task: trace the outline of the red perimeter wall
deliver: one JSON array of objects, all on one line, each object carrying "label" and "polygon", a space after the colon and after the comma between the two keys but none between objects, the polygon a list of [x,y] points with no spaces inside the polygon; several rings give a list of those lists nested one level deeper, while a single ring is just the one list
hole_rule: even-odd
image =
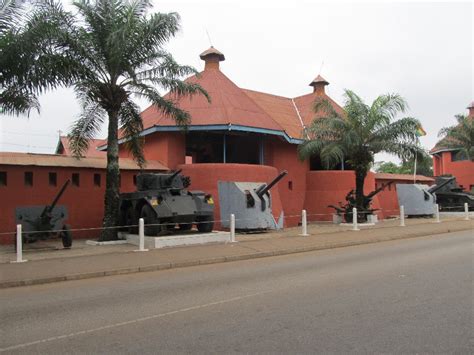
[{"label": "red perimeter wall", "polygon": [[[332,170],[328,171],[309,171],[307,174],[307,186],[306,197],[304,207],[307,211],[308,216],[308,220],[330,221],[335,210],[329,207],[330,204],[338,206],[338,202],[346,203],[345,197],[350,190],[355,188],[355,175],[353,171],[347,171]],[[369,193],[375,189],[375,173],[369,172],[365,181],[364,192]],[[372,207],[376,209],[380,207],[379,199],[376,195],[373,200]],[[378,213],[379,217],[383,217],[382,213]]]},{"label": "red perimeter wall", "polygon": [[[11,166],[5,165],[0,167],[1,171],[7,172],[7,186],[0,186],[0,233],[15,232],[15,208],[22,206],[44,205],[51,203],[55,196],[67,179],[71,179],[73,173],[80,173],[80,186],[74,186],[70,184],[59,201],[58,205],[65,205],[68,209],[69,217],[66,223],[71,225],[71,228],[93,228],[102,226],[104,191],[105,193],[105,170],[101,169],[23,166]],[[122,192],[134,191],[133,176],[139,171],[121,170],[121,188]],[[93,238],[98,237],[100,231],[73,232],[73,238]],[[11,234],[0,234],[0,244],[14,243],[15,235]],[[24,179],[24,172],[33,172],[33,186],[25,186]],[[57,186],[49,186],[49,172],[57,172]],[[97,173],[101,174],[101,187],[94,186],[94,175]]]}]

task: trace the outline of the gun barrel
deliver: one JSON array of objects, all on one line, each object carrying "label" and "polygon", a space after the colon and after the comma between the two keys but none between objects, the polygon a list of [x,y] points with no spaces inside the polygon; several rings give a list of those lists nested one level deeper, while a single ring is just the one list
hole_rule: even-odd
[{"label": "gun barrel", "polygon": [[394,182],[392,181],[387,182],[389,183],[383,184],[382,185],[382,186],[368,194],[366,197],[368,198],[372,198],[374,196],[378,193],[385,189],[386,187],[391,185]]},{"label": "gun barrel", "polygon": [[258,188],[256,192],[259,197],[261,197],[266,193],[275,185],[285,176],[289,173],[285,170],[284,170],[273,180],[268,184],[267,185],[263,185]]},{"label": "gun barrel", "polygon": [[171,183],[175,177],[181,173],[182,171],[182,169],[180,169],[176,171],[166,180],[167,184],[171,184]]},{"label": "gun barrel", "polygon": [[63,194],[66,189],[70,183],[70,182],[69,178],[64,184],[56,196],[51,204],[46,206],[41,215],[42,216],[43,216],[48,212],[52,211]]},{"label": "gun barrel", "polygon": [[438,185],[436,185],[432,187],[427,192],[434,193],[449,183],[455,179],[455,177],[451,177],[445,180],[445,181]]}]

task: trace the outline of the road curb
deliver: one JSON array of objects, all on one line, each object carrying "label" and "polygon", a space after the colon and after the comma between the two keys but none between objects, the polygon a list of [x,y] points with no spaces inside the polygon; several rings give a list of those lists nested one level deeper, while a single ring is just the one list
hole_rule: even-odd
[{"label": "road curb", "polygon": [[47,277],[34,279],[16,280],[0,282],[0,289],[44,284],[57,282],[88,279],[108,276],[112,276],[171,269],[203,265],[248,260],[259,258],[287,255],[301,253],[340,248],[390,241],[437,235],[468,230],[473,229],[464,227],[456,228],[451,227],[426,234],[426,232],[417,232],[406,234],[402,236],[381,237],[366,240],[341,242],[335,242],[323,245],[313,245],[264,252],[258,251],[250,253],[239,255],[212,257],[210,258],[157,264],[92,272],[79,273],[62,276]]}]

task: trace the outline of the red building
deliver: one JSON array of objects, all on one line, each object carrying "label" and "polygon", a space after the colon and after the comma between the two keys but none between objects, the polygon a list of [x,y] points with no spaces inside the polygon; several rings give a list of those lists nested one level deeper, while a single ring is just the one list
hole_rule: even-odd
[{"label": "red building", "polygon": [[[65,181],[69,179],[71,183],[58,204],[67,206],[69,214],[68,222],[74,228],[91,228],[100,227],[102,223],[105,186],[105,175],[106,159],[99,157],[88,157],[79,160],[69,156],[41,154],[15,153],[0,152],[0,244],[12,243],[14,239],[14,234],[4,234],[15,230],[15,208],[21,206],[43,205],[51,202]],[[121,179],[121,190],[125,192],[135,190],[136,175],[141,171],[131,159],[120,159]],[[166,171],[167,167],[158,162],[149,161],[146,169],[153,172]],[[74,238],[98,236],[99,231],[89,231],[87,232],[74,232]]]},{"label": "red building", "polygon": [[[272,190],[274,205],[274,213],[277,217],[283,208],[285,216],[285,226],[294,226],[299,222],[301,210],[306,208],[310,220],[330,220],[333,210],[327,206],[344,200],[348,191],[354,188],[354,171],[344,170],[344,161],[334,170],[325,170],[317,158],[307,161],[299,161],[296,149],[301,142],[304,129],[314,120],[313,103],[317,97],[323,97],[331,103],[336,111],[343,113],[342,108],[326,94],[325,88],[329,83],[319,75],[309,83],[313,90],[305,95],[291,98],[240,88],[221,71],[220,64],[226,57],[212,46],[200,55],[204,63],[204,69],[199,75],[188,78],[188,82],[199,83],[212,97],[210,104],[203,95],[178,99],[169,94],[165,98],[174,100],[191,114],[192,120],[185,134],[170,118],[151,105],[142,114],[144,124],[145,158],[158,160],[172,169],[183,169],[184,174],[191,176],[191,188],[207,191],[217,196],[217,184],[218,180],[268,182],[282,170],[287,170],[289,175]],[[374,190],[376,185],[376,174],[369,172],[366,182],[366,192]],[[120,157],[131,157],[121,143]],[[374,208],[381,207],[378,195],[374,200]],[[218,205],[216,218],[220,218]],[[391,205],[391,210],[399,207]],[[380,217],[386,216],[382,210]]]},{"label": "red building", "polygon": [[[318,158],[307,161],[298,160],[297,147],[302,141],[302,133],[315,117],[312,107],[316,97],[323,97],[331,103],[336,111],[343,113],[342,108],[326,94],[325,88],[329,83],[319,75],[308,84],[313,88],[307,95],[291,98],[240,88],[221,71],[220,64],[225,58],[222,53],[211,47],[199,56],[205,62],[204,69],[199,76],[192,76],[186,81],[200,84],[211,96],[211,103],[203,95],[178,99],[169,94],[164,98],[176,101],[180,107],[191,113],[192,121],[185,132],[174,121],[152,106],[141,112],[144,123],[144,153],[148,162],[147,169],[153,171],[182,169],[184,174],[191,177],[191,189],[205,191],[214,195],[216,204],[216,219],[220,220],[218,192],[218,181],[242,181],[269,182],[282,170],[288,170],[288,175],[271,191],[273,200],[273,213],[277,218],[283,210],[285,217],[285,226],[296,226],[300,220],[301,211],[306,208],[309,220],[331,220],[334,210],[326,206],[344,201],[347,192],[355,187],[354,171],[345,170],[344,161],[334,170],[325,170]],[[106,142],[99,140],[92,141],[85,158],[79,160],[72,158],[66,137],[60,137],[55,155],[45,155],[10,153],[0,153],[0,233],[14,231],[14,210],[16,206],[45,204],[52,199],[65,179],[80,179],[65,194],[60,203],[68,206],[70,213],[69,223],[75,228],[100,227],[102,218],[106,160],[105,156]],[[134,176],[140,171],[125,148],[124,141],[120,140],[121,191],[134,191]],[[399,214],[394,187],[374,197],[373,207],[381,209],[378,213],[380,218]],[[387,181],[387,176],[369,172],[365,184],[366,193],[374,190],[381,183]],[[390,176],[400,183],[412,183],[412,176]],[[87,233],[88,238],[99,233]],[[33,175],[31,184],[26,178]],[[424,183],[423,177],[419,177],[417,181]],[[11,235],[0,240],[6,242]]]},{"label": "red building", "polygon": [[[456,177],[458,184],[468,191],[474,191],[474,162],[468,159],[459,159],[457,155],[457,150],[448,148],[443,145],[444,140],[440,140],[430,152],[433,157],[433,170],[435,176],[444,175],[452,175]],[[468,117],[474,120],[474,101],[468,107],[469,112]]]}]

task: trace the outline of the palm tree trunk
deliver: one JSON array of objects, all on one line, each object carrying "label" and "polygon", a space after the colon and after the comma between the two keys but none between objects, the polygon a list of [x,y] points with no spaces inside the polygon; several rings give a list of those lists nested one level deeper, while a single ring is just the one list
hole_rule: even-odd
[{"label": "palm tree trunk", "polygon": [[108,129],[107,153],[106,186],[104,208],[103,229],[101,233],[100,240],[105,241],[113,240],[117,239],[117,228],[108,229],[111,227],[116,227],[118,224],[119,202],[119,186],[120,174],[118,154],[118,112],[109,110],[108,115],[109,122]]},{"label": "palm tree trunk", "polygon": [[367,170],[357,169],[355,170],[356,180],[356,207],[360,212],[364,207],[364,184],[367,173]]}]

